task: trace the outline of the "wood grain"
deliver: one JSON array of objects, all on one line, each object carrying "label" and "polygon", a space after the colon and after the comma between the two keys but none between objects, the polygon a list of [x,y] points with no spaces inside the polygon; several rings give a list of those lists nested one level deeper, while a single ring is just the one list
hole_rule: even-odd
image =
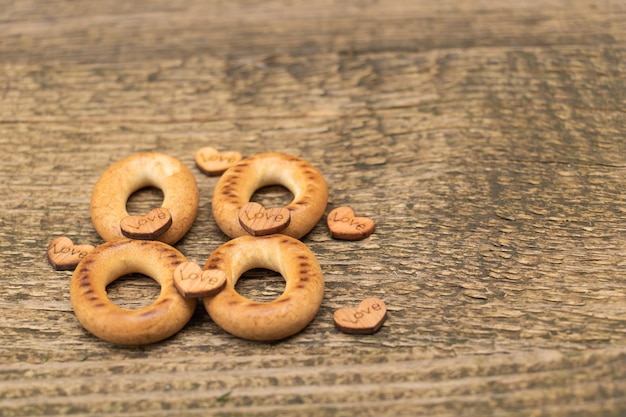
[{"label": "wood grain", "polygon": [[[626,413],[626,227],[626,107],[626,8],[622,1],[363,1],[199,1],[109,2],[59,0],[7,2],[0,7],[0,262],[3,268],[0,300],[0,416],[75,415],[423,415],[432,416],[483,415],[617,416]],[[192,169],[200,188],[200,212],[188,235],[175,246],[191,260],[203,264],[212,251],[227,240],[211,218],[211,194],[218,180],[194,168],[194,154],[204,146],[239,151],[245,156],[272,151],[295,154],[317,166],[329,184],[329,211],[345,205],[376,220],[376,232],[365,240],[352,242],[331,239],[323,220],[303,240],[317,256],[325,276],[326,290],[320,313],[302,333],[279,343],[257,343],[237,339],[220,330],[200,307],[184,330],[164,342],[141,348],[121,348],[98,340],[80,327],[69,303],[69,272],[52,270],[45,253],[51,239],[63,235],[83,244],[102,244],[88,217],[91,191],[100,174],[112,163],[135,152],[158,151],[174,155]],[[389,317],[376,335],[344,335],[333,327],[332,312],[370,296],[385,300]],[[109,295],[124,306],[136,308],[155,299],[159,288],[150,280],[132,276],[109,287]],[[283,279],[266,271],[250,271],[237,287],[249,297],[269,301],[283,292]],[[160,205],[163,193],[149,188],[132,196],[128,211],[138,215]],[[267,207],[286,205],[291,195],[279,186],[258,191],[253,199]]]}]

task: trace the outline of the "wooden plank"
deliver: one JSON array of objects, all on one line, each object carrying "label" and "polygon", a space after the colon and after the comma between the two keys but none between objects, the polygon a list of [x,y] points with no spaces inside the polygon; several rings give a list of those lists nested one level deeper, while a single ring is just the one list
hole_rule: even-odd
[{"label": "wooden plank", "polygon": [[[278,415],[554,415],[621,415],[626,409],[624,237],[626,146],[624,135],[626,11],[622,2],[558,1],[376,2],[214,2],[72,2],[60,1],[5,4],[0,11],[0,258],[4,270],[0,290],[0,415]],[[364,241],[348,242],[331,239],[323,220],[302,240],[315,252],[325,274],[326,294],[318,316],[300,335],[275,344],[247,342],[224,333],[200,307],[191,321],[176,337],[148,347],[122,348],[98,340],[79,326],[68,299],[70,272],[56,272],[46,263],[46,246],[55,236],[68,235],[78,243],[101,244],[89,218],[89,201],[95,180],[112,163],[135,152],[154,150],[176,156],[192,169],[200,189],[200,210],[194,226],[176,248],[200,264],[227,239],[211,218],[211,193],[217,181],[194,168],[194,152],[205,145],[249,155],[275,150],[300,156],[320,168],[330,187],[328,211],[343,204],[376,221],[376,232]],[[333,311],[371,296],[383,299],[390,316],[375,336],[342,335],[332,324]],[[130,309],[149,304],[159,294],[156,283],[134,275],[109,286],[109,297]],[[273,272],[253,271],[237,288],[251,298],[268,301],[283,292],[283,280]],[[143,213],[159,205],[163,194],[153,189],[136,193],[129,202],[130,212]],[[268,187],[254,197],[268,207],[286,204],[291,195],[280,187]]]},{"label": "wooden plank", "polygon": [[[435,358],[416,360],[414,351],[393,351],[383,355],[352,356],[352,359],[314,356],[289,357],[272,355],[237,357],[219,355],[167,360],[159,364],[147,358],[114,362],[106,361],[48,365],[43,373],[40,365],[14,366],[4,371],[0,388],[4,396],[3,409],[10,416],[13,412],[46,415],[109,413],[114,410],[123,411],[124,415],[158,416],[186,409],[218,415],[222,413],[264,415],[275,413],[314,415],[374,414],[425,415],[447,416],[460,413],[485,414],[497,409],[505,415],[519,415],[541,410],[552,415],[572,415],[581,411],[607,413],[624,404],[622,400],[612,400],[610,396],[624,390],[624,366],[610,366],[624,364],[624,352],[607,350],[600,356],[594,353],[563,354],[554,350],[499,353],[487,356],[463,355],[456,358]],[[584,370],[575,383],[571,381],[571,368]],[[27,383],[19,381],[26,376],[33,379]]]},{"label": "wooden plank", "polygon": [[105,63],[188,57],[204,54],[214,56],[249,59],[253,56],[283,54],[308,56],[319,53],[336,52],[350,54],[371,51],[383,52],[392,50],[419,51],[465,47],[513,47],[523,45],[612,44],[624,42],[624,5],[619,1],[604,1],[580,0],[570,3],[554,0],[526,0],[512,4],[507,0],[462,2],[458,1],[436,2],[392,0],[383,2],[361,0],[352,2],[330,1],[313,2],[298,0],[286,4],[282,1],[206,2],[197,0],[184,2],[139,1],[128,4],[90,0],[77,4],[63,0],[44,2],[20,2],[22,6],[9,5],[4,8],[2,33],[5,43],[0,54],[1,62],[92,62]]}]

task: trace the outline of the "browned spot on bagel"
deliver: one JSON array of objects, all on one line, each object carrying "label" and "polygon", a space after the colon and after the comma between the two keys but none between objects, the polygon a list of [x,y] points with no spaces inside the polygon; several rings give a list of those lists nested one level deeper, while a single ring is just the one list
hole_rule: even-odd
[{"label": "browned spot on bagel", "polygon": [[88,300],[91,301],[95,301],[99,299],[97,296],[92,296],[91,298],[90,296]]},{"label": "browned spot on bagel", "polygon": [[228,305],[233,305],[233,306],[238,304],[240,302],[236,301],[230,301],[229,300]]},{"label": "browned spot on bagel", "polygon": [[[311,265],[307,262],[301,262],[299,265],[302,267],[307,267]],[[299,258],[301,259],[300,256]]]},{"label": "browned spot on bagel", "polygon": [[99,304],[94,304],[94,307],[104,307],[107,305],[103,303],[97,303]]},{"label": "browned spot on bagel", "polygon": [[303,282],[308,282],[309,280],[309,278],[307,277],[300,277],[299,280]]},{"label": "browned spot on bagel", "polygon": [[295,287],[301,289],[306,288],[306,286],[301,284],[299,285],[298,285]]},{"label": "browned spot on bagel", "polygon": [[83,296],[84,295],[90,294],[94,292],[93,289],[88,289],[88,290],[83,292]]},{"label": "browned spot on bagel", "polygon": [[[111,244],[110,242],[108,247],[111,248],[115,248],[129,244],[127,240],[120,240],[118,241],[112,241]],[[99,252],[103,251],[101,250],[97,251]],[[92,254],[94,253],[93,251]]]},{"label": "browned spot on bagel", "polygon": [[300,270],[299,273],[303,275],[309,274],[311,272],[308,270]]},{"label": "browned spot on bagel", "polygon": [[254,302],[248,302],[247,305],[249,307],[256,308],[260,307],[264,307],[266,306],[262,303]]},{"label": "browned spot on bagel", "polygon": [[278,302],[283,303],[288,302],[292,299],[290,297],[286,297],[284,298],[283,298],[279,300],[278,301]]},{"label": "browned spot on bagel", "polygon": [[82,287],[87,287],[91,286],[91,283],[89,281],[85,281],[78,284]]},{"label": "browned spot on bagel", "polygon": [[219,266],[215,264],[210,264],[208,267],[208,269],[219,269]]}]

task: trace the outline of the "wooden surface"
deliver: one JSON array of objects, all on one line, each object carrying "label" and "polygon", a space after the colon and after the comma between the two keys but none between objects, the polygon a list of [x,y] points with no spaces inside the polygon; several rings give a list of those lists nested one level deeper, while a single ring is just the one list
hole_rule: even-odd
[{"label": "wooden surface", "polygon": [[[621,0],[365,1],[87,1],[0,1],[0,265],[0,416],[77,415],[169,416],[174,415],[242,415],[539,416],[624,415],[626,408],[626,6]],[[329,181],[330,209],[346,204],[378,223],[375,234],[360,242],[331,240],[323,220],[303,241],[315,252],[326,276],[326,293],[320,312],[305,332],[278,343],[252,343],[225,334],[200,309],[185,329],[167,341],[140,348],[117,347],[97,339],[80,327],[69,303],[69,272],[55,272],[46,261],[46,246],[55,236],[68,235],[78,243],[100,245],[88,214],[93,183],[111,163],[141,150],[172,154],[193,169],[200,188],[200,213],[190,233],[175,247],[200,264],[226,239],[211,218],[211,192],[217,181],[194,168],[194,151],[206,145],[247,155],[268,151],[290,152],[315,164]],[[344,335],[333,327],[333,311],[374,296],[385,301],[390,315],[380,331],[372,336]],[[137,307],[154,301],[159,288],[147,277],[125,277],[109,287],[110,297],[123,306]],[[282,292],[282,278],[266,271],[253,271],[237,287],[248,297],[269,301]],[[128,205],[135,214],[159,205],[161,193],[148,189],[134,195]],[[290,196],[278,186],[258,192],[254,199],[270,206],[286,204]]]}]

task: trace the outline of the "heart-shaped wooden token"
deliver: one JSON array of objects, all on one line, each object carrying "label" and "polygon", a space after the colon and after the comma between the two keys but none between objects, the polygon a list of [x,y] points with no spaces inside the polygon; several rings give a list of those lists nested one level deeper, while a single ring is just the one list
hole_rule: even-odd
[{"label": "heart-shaped wooden token", "polygon": [[140,239],[147,240],[154,239],[165,232],[171,227],[172,219],[170,211],[164,207],[160,207],[152,210],[145,215],[141,215],[127,216],[120,221],[120,226],[122,234],[127,237],[133,239]]},{"label": "heart-shaped wooden token", "polygon": [[367,298],[361,302],[357,308],[342,308],[335,311],[333,317],[335,326],[342,332],[350,334],[372,334],[379,330],[387,316],[387,310],[383,301],[377,298]]},{"label": "heart-shaped wooden token", "polygon": [[289,224],[291,219],[290,212],[287,208],[274,208],[267,210],[260,204],[255,202],[250,202],[242,207],[239,212],[239,222],[243,229],[253,236],[258,236],[278,233],[286,228]]},{"label": "heart-shaped wooden token", "polygon": [[71,270],[75,269],[78,263],[89,253],[94,250],[94,246],[90,245],[75,245],[69,237],[64,236],[60,236],[51,241],[47,249],[47,252],[49,261],[55,270]]},{"label": "heart-shaped wooden token", "polygon": [[239,162],[242,158],[241,153],[234,151],[219,152],[218,150],[212,147],[203,147],[196,152],[195,157],[195,161],[198,168],[204,173],[211,176],[220,175],[229,168]]},{"label": "heart-shaped wooden token", "polygon": [[208,297],[216,294],[224,288],[226,281],[226,274],[221,270],[216,269],[202,270],[200,266],[194,262],[185,262],[178,265],[174,271],[174,283],[180,294],[187,298],[196,297]]},{"label": "heart-shaped wooden token", "polygon": [[338,207],[331,211],[327,218],[327,224],[332,237],[337,239],[348,240],[358,240],[366,238],[374,232],[375,224],[373,220],[365,217],[356,217],[353,209],[349,207]]}]

